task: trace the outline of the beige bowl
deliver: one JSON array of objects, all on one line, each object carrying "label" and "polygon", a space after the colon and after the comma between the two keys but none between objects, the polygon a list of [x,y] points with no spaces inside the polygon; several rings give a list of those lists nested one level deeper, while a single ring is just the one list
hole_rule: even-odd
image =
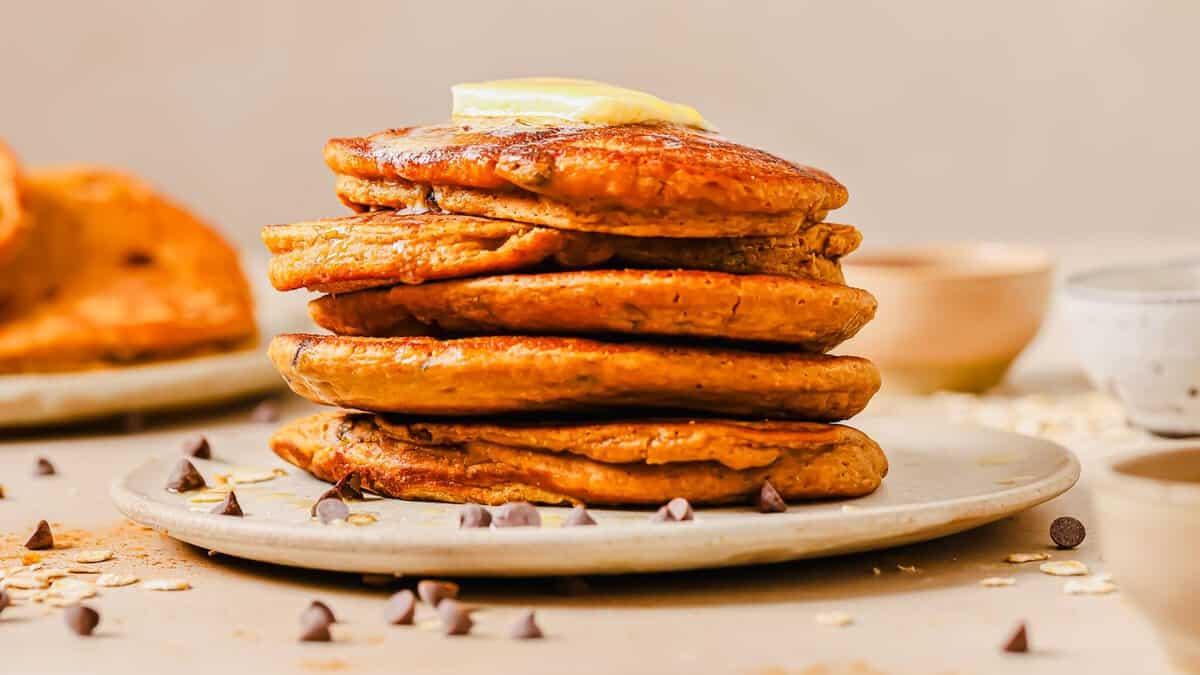
[{"label": "beige bowl", "polygon": [[1053,264],[1049,254],[1037,248],[999,243],[951,243],[864,253],[843,261],[847,284],[869,290],[880,302],[876,319],[837,351],[871,358],[883,371],[885,388],[893,392],[927,393],[942,390],[981,392],[999,383],[1014,360],[1037,334],[1049,302]]},{"label": "beige bowl", "polygon": [[1106,463],[1093,485],[1093,497],[1105,562],[1122,591],[1154,624],[1172,661],[1179,667],[1190,672],[1200,672],[1200,569],[1196,562],[1200,559],[1200,446],[1145,450],[1120,456]]}]

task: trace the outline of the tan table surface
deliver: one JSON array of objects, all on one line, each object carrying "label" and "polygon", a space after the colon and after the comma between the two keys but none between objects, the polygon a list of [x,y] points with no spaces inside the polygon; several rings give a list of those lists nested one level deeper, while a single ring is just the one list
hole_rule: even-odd
[{"label": "tan table surface", "polygon": [[[97,546],[114,548],[118,558],[105,566],[151,578],[182,576],[194,585],[193,590],[163,594],[134,587],[107,589],[91,601],[104,615],[95,639],[82,639],[68,633],[57,610],[30,603],[0,613],[0,673],[160,672],[178,674],[307,672],[388,673],[747,673],[756,675],[806,673],[1167,673],[1165,662],[1148,625],[1121,595],[1070,597],[1061,591],[1065,579],[1039,574],[1036,564],[1013,566],[999,562],[1007,553],[1044,550],[1051,518],[1073,514],[1090,524],[1088,470],[1111,447],[1078,448],[1085,474],[1079,486],[1057,500],[1005,521],[932,543],[832,559],[738,569],[591,580],[589,593],[564,595],[548,580],[464,581],[463,598],[486,606],[472,637],[446,638],[435,631],[385,626],[380,617],[387,591],[368,587],[356,576],[302,571],[217,557],[123,522],[106,497],[111,478],[154,453],[173,452],[190,433],[248,422],[245,408],[156,422],[140,434],[92,429],[45,435],[0,437],[0,480],[9,495],[0,504],[0,556],[14,557],[36,520],[45,517],[75,549]],[[1016,378],[1018,390],[1070,389],[1079,382],[1063,349],[1067,337],[1055,319]],[[333,644],[297,644],[298,615],[313,597],[326,601],[340,617]],[[535,607],[547,640],[515,643],[505,637],[509,621],[524,607]],[[1005,655],[999,648],[1016,622],[1028,620],[1033,654]],[[1097,543],[1103,535],[1093,526],[1084,545],[1070,556],[1104,571]],[[855,617],[854,625],[838,628],[816,624],[815,613],[842,609]],[[61,475],[32,479],[31,466],[39,454],[53,459]],[[984,589],[977,581],[991,575],[1016,576],[1016,586]],[[284,416],[298,414],[306,405],[290,400]],[[900,564],[920,567],[919,575],[897,571]],[[73,550],[65,548],[46,557],[66,559]]]}]

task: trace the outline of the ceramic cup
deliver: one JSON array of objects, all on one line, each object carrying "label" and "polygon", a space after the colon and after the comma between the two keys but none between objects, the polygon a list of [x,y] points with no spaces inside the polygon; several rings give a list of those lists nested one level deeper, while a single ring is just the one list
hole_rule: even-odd
[{"label": "ceramic cup", "polygon": [[877,363],[883,374],[885,390],[901,393],[928,393],[940,390],[980,392],[1000,383],[1013,361],[1038,333],[1048,304],[1052,282],[1052,258],[1044,251],[1026,246],[996,243],[951,243],[868,252],[851,256],[842,261],[848,284],[869,290],[879,301],[876,318],[837,352],[864,356]]},{"label": "ceramic cup", "polygon": [[1074,275],[1067,280],[1064,293],[1067,312],[1073,327],[1075,349],[1094,385],[1115,395],[1123,404],[1132,423],[1164,436],[1200,435],[1200,260],[1162,264],[1105,268]]},{"label": "ceramic cup", "polygon": [[1105,464],[1093,484],[1093,497],[1105,563],[1121,590],[1154,624],[1172,661],[1179,667],[1190,672],[1200,672],[1200,579],[1200,463],[1200,446],[1144,450],[1116,457]]}]

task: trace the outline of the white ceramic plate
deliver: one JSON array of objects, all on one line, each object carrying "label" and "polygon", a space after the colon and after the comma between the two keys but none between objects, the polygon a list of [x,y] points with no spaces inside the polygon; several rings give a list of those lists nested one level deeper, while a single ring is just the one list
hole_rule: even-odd
[{"label": "white ceramic plate", "polygon": [[647,523],[649,511],[593,509],[597,527],[560,528],[567,509],[542,507],[543,528],[457,530],[458,505],[374,498],[350,504],[352,513],[373,515],[378,520],[367,525],[323,525],[309,517],[311,502],[329,486],[269,455],[265,431],[246,429],[212,437],[214,461],[194,461],[211,486],[219,474],[284,468],[288,474],[260,483],[236,485],[236,494],[247,516],[241,519],[207,513],[214,503],[189,503],[194,496],[168,493],[163,486],[177,456],[159,457],[115,480],[110,493],[118,509],[134,521],[157,528],[182,541],[238,557],[300,567],[364,573],[505,576],[644,572],[764,563],[891,547],[957,533],[1016,513],[1067,491],[1078,480],[1079,463],[1068,450],[1050,442],[1010,433],[903,418],[858,419],[855,424],[876,438],[890,458],[891,472],[878,492],[858,500],[792,506],[785,514],[760,514],[746,507],[697,510],[695,522],[662,524]]},{"label": "white ceramic plate", "polygon": [[[259,323],[260,344],[248,349],[199,357],[118,368],[51,374],[0,375],[0,427],[27,427],[59,422],[97,418],[126,412],[174,409],[226,401],[283,387],[283,382],[265,354],[267,341],[276,333],[307,329],[301,295],[268,297],[268,289],[256,289]],[[251,277],[266,279],[265,270]]]}]

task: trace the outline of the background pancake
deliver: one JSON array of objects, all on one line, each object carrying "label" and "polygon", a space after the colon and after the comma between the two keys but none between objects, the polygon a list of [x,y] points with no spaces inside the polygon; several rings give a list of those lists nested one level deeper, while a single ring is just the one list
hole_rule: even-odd
[{"label": "background pancake", "polygon": [[233,249],[203,223],[130,176],[99,168],[70,167],[34,171],[29,174],[29,203],[37,245],[47,248],[47,257],[26,257],[28,269],[59,269],[46,296],[0,324],[0,373],[68,370],[197,353],[248,342],[256,331],[250,292]]},{"label": "background pancake", "polygon": [[785,343],[804,351],[825,352],[854,335],[875,315],[876,302],[868,292],[842,285],[761,275],[744,276],[698,271],[595,270],[574,272],[492,276],[372,290],[320,298],[310,303],[310,313],[317,324],[339,335],[377,336],[542,334],[547,335],[602,335],[610,334],[705,337],[729,340]]},{"label": "background pancake", "polygon": [[608,464],[577,456],[498,447],[463,450],[435,449],[408,444],[380,432],[373,416],[336,412],[319,414],[292,422],[275,433],[270,442],[275,454],[327,481],[335,481],[352,471],[359,472],[364,488],[386,496],[408,499],[496,504],[520,500],[551,504],[575,502],[594,504],[657,505],[679,496],[695,504],[747,503],[768,479],[786,500],[860,496],[876,490],[887,470],[887,461],[877,445],[862,435],[857,442],[813,451],[805,449],[788,450],[769,466],[737,471],[715,462],[703,461],[656,465],[634,464]]},{"label": "background pancake", "polygon": [[516,412],[590,410],[618,407],[654,407],[814,421],[837,421],[861,412],[880,385],[879,373],[870,362],[860,358],[784,353],[767,354],[727,349],[679,347],[656,344],[615,344],[575,338],[490,337],[442,341],[430,338],[377,338],[287,334],[275,337],[268,353],[294,392],[316,403],[381,412],[439,415],[475,415]]}]

